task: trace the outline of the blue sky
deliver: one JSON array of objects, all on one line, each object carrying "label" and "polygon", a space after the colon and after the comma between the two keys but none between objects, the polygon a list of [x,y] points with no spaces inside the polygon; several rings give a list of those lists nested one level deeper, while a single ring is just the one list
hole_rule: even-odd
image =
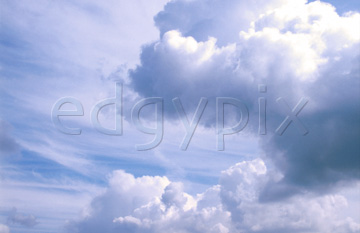
[{"label": "blue sky", "polygon": [[[219,0],[135,1],[10,1],[4,0],[0,5],[0,233],[35,232],[189,232],[211,232],[215,233],[246,232],[358,232],[360,228],[360,157],[359,141],[360,137],[360,69],[360,25],[359,2],[353,1],[256,0],[252,1]],[[163,101],[163,138],[152,150],[138,151],[136,145],[150,142],[155,136],[143,133],[130,117],[136,103],[148,97],[161,97]],[[225,150],[219,151],[217,145],[217,97],[237,98],[248,110],[248,125],[239,132],[224,136]],[[122,83],[122,136],[110,136],[97,131],[91,120],[92,109],[99,101],[115,97],[116,83]],[[59,118],[66,127],[82,129],[80,136],[61,133],[51,119],[53,105],[62,97],[71,97],[81,102],[84,110],[83,116],[63,116]],[[187,150],[181,150],[180,145],[187,131],[183,124],[192,123],[201,97],[208,100]],[[224,127],[232,127],[247,116],[236,107],[225,105]],[[275,131],[301,98],[308,100],[281,136]],[[115,108],[111,105],[100,110],[99,121],[104,128],[114,128]],[[139,122],[148,128],[161,127],[155,124],[154,106],[143,107]],[[259,98],[266,102],[266,135],[259,134]],[[172,100],[179,96],[188,121],[181,121]],[[290,109],[289,113],[283,103],[276,102],[281,96]],[[64,104],[62,109],[73,110],[74,106]],[[259,92],[259,85],[266,85],[266,92]],[[299,129],[303,126],[309,131],[305,136]]]}]

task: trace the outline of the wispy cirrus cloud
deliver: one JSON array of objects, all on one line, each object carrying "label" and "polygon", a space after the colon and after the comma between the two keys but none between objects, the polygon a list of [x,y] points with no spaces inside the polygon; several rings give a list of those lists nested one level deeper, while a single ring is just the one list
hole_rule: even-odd
[{"label": "wispy cirrus cloud", "polygon": [[4,158],[18,155],[20,152],[20,146],[12,136],[11,133],[11,125],[6,122],[0,119],[0,150],[1,158]]}]

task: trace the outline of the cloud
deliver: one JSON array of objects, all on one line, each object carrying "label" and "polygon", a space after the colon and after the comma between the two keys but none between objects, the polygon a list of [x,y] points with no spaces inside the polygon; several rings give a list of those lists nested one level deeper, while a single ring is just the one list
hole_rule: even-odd
[{"label": "cloud", "polygon": [[[334,183],[360,178],[358,167],[360,160],[359,155],[360,125],[359,76],[359,31],[360,13],[352,12],[339,16],[330,4],[317,1],[309,3],[299,0],[293,1],[270,1],[268,5],[256,0],[245,7],[243,1],[210,1],[206,4],[199,1],[175,1],[167,4],[155,19],[162,36],[160,40],[144,47],[141,56],[141,65],[129,72],[134,89],[142,96],[164,96],[166,115],[177,116],[170,100],[179,96],[187,112],[194,112],[200,97],[209,97],[209,103],[199,124],[214,126],[215,112],[215,97],[229,96],[243,101],[249,109],[250,119],[247,129],[255,135],[258,131],[258,99],[260,95],[267,99],[267,136],[258,136],[266,158],[272,161],[284,174],[284,178],[271,186],[263,200],[269,200],[279,197],[283,197],[309,189],[323,192],[333,187]],[[297,117],[309,132],[305,137],[293,122],[280,137],[275,131],[286,117],[283,104],[275,102],[280,96],[292,108],[304,97],[310,100]],[[258,92],[258,84],[267,84],[267,91],[264,95]],[[247,20],[234,21],[235,18],[249,16]],[[182,19],[182,15],[188,15],[187,10],[194,16]],[[214,8],[220,14],[213,14],[208,10]],[[222,30],[228,40],[220,39]],[[226,117],[231,119],[231,114],[236,114],[229,111]],[[207,26],[199,27],[201,21]],[[229,17],[225,12],[232,12]],[[235,36],[228,36],[229,31]]]},{"label": "cloud", "polygon": [[[8,165],[6,170],[2,168],[1,174],[2,178],[0,185],[1,192],[0,205],[3,211],[1,217],[6,225],[21,232],[29,232],[34,231],[39,232],[43,231],[48,232],[58,232],[63,226],[65,221],[70,218],[75,218],[86,205],[97,195],[104,190],[96,184],[86,181],[82,181],[75,177],[67,174],[67,170],[63,169],[57,177],[43,177],[49,173],[38,171],[38,167],[46,168],[52,171],[59,169],[51,164],[31,164],[30,169]],[[16,205],[16,211],[12,208]]]},{"label": "cloud", "polygon": [[[54,59],[69,66],[76,64],[96,69],[101,69],[106,73],[120,64],[125,63],[132,65],[136,63],[140,45],[158,37],[151,18],[161,9],[166,0],[159,0],[150,5],[146,1],[136,0],[131,2],[110,0],[105,2],[89,1],[68,2],[59,4],[46,0],[42,0],[36,3],[26,3],[19,1],[12,1],[7,4],[3,4],[3,13],[4,21],[2,33],[6,42],[12,41],[10,46],[5,50],[9,55],[18,56],[24,59],[28,56],[38,57],[35,63],[45,58]],[[16,49],[22,50],[22,54],[17,54]],[[22,35],[21,39],[15,37]],[[16,16],[22,14],[21,18]],[[47,62],[47,67],[51,66]]]},{"label": "cloud", "polygon": [[[179,169],[182,175],[196,187],[198,180],[214,180],[220,167],[257,150],[257,144],[238,143],[236,153],[228,153],[219,158],[217,153],[201,150],[185,155],[163,148],[147,155],[133,153],[133,144],[146,140],[135,135],[110,139],[91,131],[83,118],[77,122],[88,134],[76,139],[57,134],[49,119],[51,106],[60,96],[71,95],[83,101],[87,115],[94,102],[114,95],[112,80],[123,79],[127,69],[136,63],[140,44],[151,42],[143,47],[140,65],[130,72],[131,84],[135,91],[130,97],[160,96],[165,98],[167,119],[173,121],[176,114],[170,100],[179,96],[189,117],[201,97],[208,97],[210,101],[200,122],[209,128],[203,129],[203,144],[206,148],[211,144],[209,134],[215,118],[215,96],[230,96],[242,100],[250,109],[250,122],[246,129],[256,135],[258,128],[258,96],[264,96],[268,102],[268,135],[259,137],[265,155],[262,159],[235,165],[222,173],[219,184],[198,195],[189,195],[181,183],[170,182],[166,177],[136,177],[123,171],[117,171],[112,174],[107,191],[94,199],[82,217],[68,225],[70,232],[264,232],[292,232],[309,230],[315,232],[350,232],[359,230],[355,218],[342,212],[348,206],[360,206],[350,202],[346,195],[336,193],[339,185],[352,185],[359,177],[358,165],[359,117],[359,13],[349,13],[339,16],[331,5],[320,2],[308,4],[304,1],[244,1],[196,0],[192,1],[171,1],[155,19],[162,38],[153,42],[158,37],[150,19],[154,13],[162,7],[162,2],[151,3],[151,7],[144,5],[146,1],[121,2],[68,2],[60,4],[48,0],[30,4],[17,1],[4,5],[3,43],[2,85],[3,101],[17,105],[3,105],[3,111],[20,131],[16,131],[16,141],[8,130],[0,130],[0,148],[15,152],[18,143],[36,157],[28,157],[17,166],[16,172],[28,175],[22,169],[33,169],[33,162],[40,171],[44,176],[61,175],[70,171],[56,166],[56,173],[50,163],[43,163],[36,156],[48,158],[86,176],[88,182],[99,182],[101,175],[111,169],[125,168],[139,175],[168,173],[179,174],[171,168]],[[65,217],[71,217],[90,196],[74,194],[72,187],[53,193],[55,186],[50,183],[41,183],[41,192],[27,189],[29,177],[15,186],[11,182],[5,185],[3,203],[11,208],[10,202],[21,202],[23,207],[38,209],[34,212],[41,222],[56,218],[56,223],[40,224],[35,227],[49,226],[45,231],[53,231]],[[292,108],[303,95],[311,100],[298,116],[310,133],[304,137],[298,132],[296,124],[292,123],[281,137],[273,133],[287,115],[275,100],[282,96]],[[258,84],[267,84],[268,93],[258,93]],[[54,211],[53,198],[43,197],[56,197],[60,211]],[[32,216],[17,213],[19,221]],[[271,169],[274,164],[279,171],[273,174]],[[161,157],[170,162],[159,164]],[[175,139],[169,142],[173,149]],[[179,128],[175,121],[174,130]]]},{"label": "cloud", "polygon": [[231,212],[232,221],[236,228],[242,232],[307,232],[355,232],[359,229],[360,225],[350,218],[343,218],[337,214],[340,209],[348,207],[347,199],[344,196],[336,194],[316,196],[309,193],[301,195],[296,195],[291,198],[277,202],[261,202],[260,197],[262,191],[270,179],[278,179],[279,174],[275,175],[269,173],[263,161],[259,159],[251,161],[239,163],[223,172],[220,180],[221,188],[220,193],[223,205]]},{"label": "cloud", "polygon": [[7,226],[3,224],[0,224],[0,233],[10,233],[10,228]]},{"label": "cloud", "polygon": [[238,37],[238,32],[248,29],[250,23],[260,15],[273,8],[279,6],[285,2],[284,0],[274,0],[268,1],[262,0],[247,2],[249,1],[224,0],[226,1],[213,1],[209,0],[203,1],[184,1],[179,0],[175,1],[172,1],[165,5],[164,10],[158,13],[155,19],[156,26],[159,28],[161,35],[162,35],[171,30],[179,30],[184,36],[191,36],[198,41],[206,41],[209,36],[217,38],[220,45],[225,45],[229,43],[233,43]]},{"label": "cloud", "polygon": [[121,170],[118,170],[113,172],[109,179],[109,187],[105,193],[95,198],[92,202],[88,210],[84,212],[84,218],[81,222],[69,224],[68,228],[70,232],[99,232],[100,230],[106,232],[111,232],[114,230],[113,221],[115,217],[130,215],[134,209],[139,208],[153,200],[155,198],[161,195],[165,187],[169,184],[169,180],[165,177],[153,177],[145,176],[137,178]]},{"label": "cloud", "polygon": [[20,146],[12,136],[11,133],[11,125],[6,122],[0,119],[0,158],[6,158],[6,157],[18,155],[20,151]]},{"label": "cloud", "polygon": [[38,224],[37,219],[34,215],[25,215],[17,212],[17,209],[14,207],[10,213],[7,219],[7,222],[10,224],[18,224],[22,226],[29,227],[33,227]]},{"label": "cloud", "polygon": [[[152,18],[163,6],[166,0],[158,0],[151,3],[141,0],[129,1],[108,1],[100,3],[96,1],[70,1],[62,3],[44,0],[35,3],[16,1],[12,1],[2,4],[2,22],[0,32],[2,38],[1,49],[1,82],[0,89],[2,118],[16,127],[16,141],[24,151],[30,151],[75,171],[90,176],[94,176],[92,164],[88,157],[84,158],[84,154],[88,154],[97,151],[95,155],[99,157],[99,133],[93,128],[89,119],[90,112],[95,103],[114,95],[114,80],[123,80],[128,67],[132,67],[137,63],[141,45],[158,38],[158,33],[154,25]],[[64,119],[66,125],[72,125],[84,129],[82,137],[72,138],[60,134],[52,124],[50,115],[53,104],[63,96],[72,96],[80,100],[85,110],[83,117],[75,117],[68,122]],[[0,157],[13,151],[14,145],[6,131],[0,130]],[[115,140],[109,142],[105,137],[100,140],[110,149],[105,153],[100,153],[109,155],[111,148],[116,152],[116,159],[119,158],[119,143]],[[124,100],[132,93],[129,89],[125,89]],[[129,146],[126,150],[133,150],[134,143],[123,143]],[[111,126],[112,120],[100,120]],[[80,142],[85,136],[84,143]],[[105,174],[110,171],[106,169]],[[102,113],[107,112],[107,108]]]},{"label": "cloud", "polygon": [[109,187],[107,191],[93,200],[87,215],[80,220],[69,225],[69,232],[97,232],[101,231],[112,232],[155,232],[159,233],[166,232],[182,233],[199,232],[227,233],[232,232],[334,232],[355,232],[360,229],[360,225],[350,216],[343,216],[339,214],[344,209],[349,208],[349,203],[345,196],[339,194],[323,195],[319,196],[311,194],[293,196],[285,201],[275,202],[260,202],[259,197],[269,179],[279,179],[278,175],[268,170],[263,160],[256,159],[239,163],[222,172],[218,185],[213,186],[201,194],[193,196],[184,192],[182,184],[177,182],[171,182],[165,177],[151,177],[147,176],[136,178],[122,171],[114,171],[109,182]]}]

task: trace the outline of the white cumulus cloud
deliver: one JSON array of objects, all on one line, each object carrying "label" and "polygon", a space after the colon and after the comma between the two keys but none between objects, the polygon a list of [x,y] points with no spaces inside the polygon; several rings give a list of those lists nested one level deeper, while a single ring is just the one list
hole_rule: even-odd
[{"label": "white cumulus cloud", "polygon": [[[359,159],[359,151],[358,142],[360,138],[359,124],[360,112],[359,79],[360,13],[352,12],[339,16],[330,4],[318,1],[309,3],[302,0],[290,0],[286,1],[269,1],[266,5],[261,1],[253,1],[247,6],[243,5],[245,1],[206,1],[208,5],[195,1],[176,1],[168,3],[155,19],[162,35],[160,40],[143,48],[141,56],[141,64],[130,72],[133,87],[142,96],[164,96],[166,113],[170,116],[176,115],[171,99],[179,96],[186,110],[194,113],[196,104],[202,96],[210,100],[199,123],[208,126],[214,126],[215,112],[215,97],[227,96],[237,98],[246,104],[250,113],[248,129],[255,135],[258,131],[258,96],[264,96],[267,100],[267,136],[260,136],[260,143],[265,154],[282,172],[284,176],[277,186],[269,187],[273,196],[263,197],[269,199],[291,195],[304,189],[331,189],[333,183],[344,180],[351,181],[360,178],[358,169]],[[293,108],[303,96],[310,101],[297,116],[309,133],[304,137],[294,122],[287,129],[282,137],[274,133],[286,116],[283,106],[275,101],[280,97],[284,98],[289,107]],[[230,30],[238,36],[229,38],[225,42],[221,40],[220,29],[204,19],[206,18],[221,26],[225,34]],[[249,16],[248,20],[224,21],[224,12],[242,17]],[[267,93],[261,95],[258,91],[258,84],[267,84]],[[182,14],[188,10],[196,16],[184,20],[180,20]],[[286,184],[298,186],[299,188],[282,188],[278,187]],[[203,30],[191,30],[203,24],[209,25]],[[211,7],[218,7],[219,14],[211,14]],[[232,116],[228,111],[226,116],[229,120]],[[241,21],[242,27],[234,26]],[[175,9],[181,13],[175,14]]]},{"label": "white cumulus cloud", "polygon": [[72,222],[69,226],[69,232],[143,232],[159,233],[166,232],[180,233],[205,232],[221,233],[238,232],[354,232],[360,231],[360,224],[350,216],[343,216],[339,214],[341,210],[349,207],[346,197],[340,194],[324,195],[316,195],[309,193],[305,195],[298,195],[279,202],[261,202],[259,198],[269,179],[276,179],[276,176],[269,172],[263,160],[257,159],[239,163],[222,172],[219,183],[200,194],[193,196],[184,192],[182,184],[171,182],[165,177],[151,177],[147,176],[135,178],[130,174],[120,171],[114,171],[109,182],[109,187],[107,191],[93,200],[88,215],[77,221]]}]

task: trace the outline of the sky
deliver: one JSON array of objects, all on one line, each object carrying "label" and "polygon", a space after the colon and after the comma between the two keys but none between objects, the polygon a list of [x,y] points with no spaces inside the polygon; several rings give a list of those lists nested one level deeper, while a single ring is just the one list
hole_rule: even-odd
[{"label": "sky", "polygon": [[163,0],[49,1],[0,0],[0,233],[52,232],[71,233],[125,232],[130,233],[251,233],[324,232],[347,233],[360,231],[360,7],[359,1],[253,0]]}]

